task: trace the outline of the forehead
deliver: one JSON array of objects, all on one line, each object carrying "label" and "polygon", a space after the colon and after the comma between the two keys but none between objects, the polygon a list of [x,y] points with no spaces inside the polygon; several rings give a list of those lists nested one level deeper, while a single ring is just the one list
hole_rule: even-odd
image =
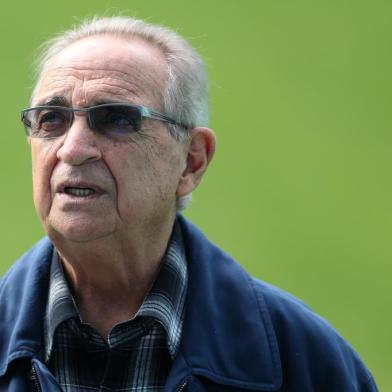
[{"label": "forehead", "polygon": [[72,44],[50,59],[44,67],[35,90],[32,100],[34,105],[46,103],[54,97],[64,97],[69,104],[75,106],[90,106],[91,104],[109,101],[122,101],[149,105],[158,109],[161,105],[162,94],[168,75],[167,64],[162,52],[149,43],[137,38],[128,39],[108,36],[98,36],[83,39]]}]

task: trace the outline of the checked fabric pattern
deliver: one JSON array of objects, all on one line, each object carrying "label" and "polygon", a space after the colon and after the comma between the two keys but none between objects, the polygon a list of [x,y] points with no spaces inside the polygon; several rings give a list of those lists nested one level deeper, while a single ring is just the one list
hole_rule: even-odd
[{"label": "checked fabric pattern", "polygon": [[181,231],[178,223],[176,223],[157,278],[139,310],[133,318],[114,326],[107,339],[103,339],[92,326],[82,321],[63,272],[57,251],[53,252],[50,276],[49,293],[45,321],[45,348],[47,365],[54,375],[65,392],[94,391],[152,392],[162,390],[180,343],[187,283],[187,265]]}]

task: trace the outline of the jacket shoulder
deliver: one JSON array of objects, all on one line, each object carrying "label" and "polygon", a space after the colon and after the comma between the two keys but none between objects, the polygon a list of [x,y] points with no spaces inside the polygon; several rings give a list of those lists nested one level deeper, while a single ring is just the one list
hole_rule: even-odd
[{"label": "jacket shoulder", "polygon": [[351,346],[336,330],[333,326],[298,298],[283,290],[254,278],[251,278],[256,295],[263,301],[269,314],[277,340],[280,352],[283,370],[286,375],[286,379],[297,378],[299,374],[305,374],[313,379],[316,386],[322,382],[333,390],[362,391],[377,391],[375,383],[371,374],[362,361],[357,353]]},{"label": "jacket shoulder", "polygon": [[43,316],[46,305],[50,263],[53,247],[49,239],[45,238],[34,246],[17,261],[12,266],[2,279],[0,283],[0,312],[2,319],[0,326],[0,377],[4,375],[8,368],[9,363],[19,358],[34,355],[41,347],[41,334],[43,326]]},{"label": "jacket shoulder", "polygon": [[25,253],[16,261],[12,265],[8,271],[0,279],[0,297],[5,288],[18,282],[22,283],[32,276],[32,272],[34,271],[33,275],[40,272],[42,270],[47,270],[47,262],[50,258],[53,248],[53,246],[48,238],[44,237]]}]

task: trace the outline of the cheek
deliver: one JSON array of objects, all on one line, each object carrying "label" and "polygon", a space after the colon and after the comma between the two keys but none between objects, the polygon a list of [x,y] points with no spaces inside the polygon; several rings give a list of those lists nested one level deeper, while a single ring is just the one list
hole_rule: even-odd
[{"label": "cheek", "polygon": [[115,178],[117,185],[118,206],[120,215],[126,210],[144,210],[153,209],[163,204],[171,205],[175,205],[177,185],[182,172],[185,160],[178,145],[175,145],[155,139],[156,140],[145,140],[138,146],[136,142],[132,147],[116,154],[115,160],[111,158],[111,165],[108,161],[108,166],[111,167],[113,178]]},{"label": "cheek", "polygon": [[31,140],[31,145],[33,190],[34,203],[39,216],[43,219],[49,212],[52,198],[51,193],[50,180],[52,171],[57,160],[55,152],[53,154],[54,147],[51,145],[45,145],[41,140]]}]

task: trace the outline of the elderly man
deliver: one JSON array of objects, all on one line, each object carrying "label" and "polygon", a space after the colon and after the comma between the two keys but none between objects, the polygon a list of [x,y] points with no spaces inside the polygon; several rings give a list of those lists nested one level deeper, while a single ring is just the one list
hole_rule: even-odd
[{"label": "elderly man", "polygon": [[196,52],[178,35],[166,29],[125,17],[93,19],[51,41],[43,55],[30,107],[21,112],[31,148],[35,207],[48,235],[18,261],[0,282],[0,391],[297,391],[360,392],[376,390],[373,378],[351,347],[321,318],[292,296],[249,276],[237,263],[206,239],[202,233],[178,213],[186,204],[192,191],[199,184],[214,153],[215,135],[207,126],[208,114],[207,84],[202,61]]}]

